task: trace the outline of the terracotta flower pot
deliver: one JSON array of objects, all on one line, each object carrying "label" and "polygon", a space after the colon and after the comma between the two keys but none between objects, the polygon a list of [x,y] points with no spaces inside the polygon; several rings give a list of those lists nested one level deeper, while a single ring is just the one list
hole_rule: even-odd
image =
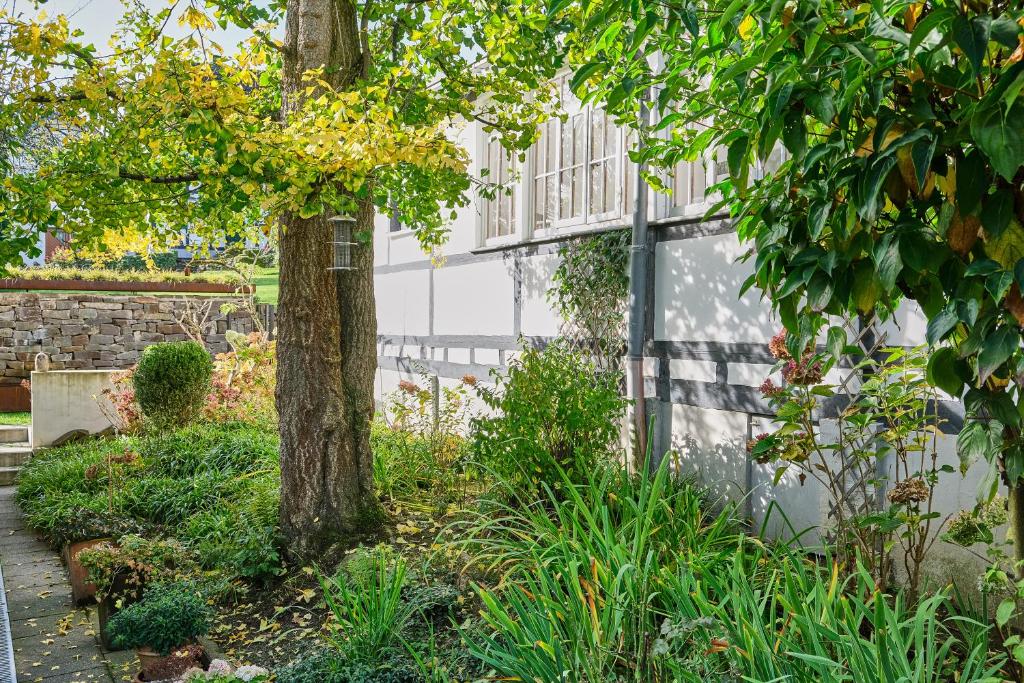
[{"label": "terracotta flower pot", "polygon": [[68,570],[72,592],[72,598],[76,605],[81,605],[94,601],[97,589],[96,585],[87,581],[87,572],[78,559],[78,555],[81,551],[111,540],[107,538],[75,542],[68,544],[64,550],[64,559]]},{"label": "terracotta flower pot", "polygon": [[[203,648],[198,645],[188,645],[165,656],[147,647],[137,648],[136,653],[140,665],[140,669],[135,678],[138,683],[177,678],[190,668],[199,667],[205,670],[209,666],[210,658]],[[174,662],[175,658],[181,661]]]}]

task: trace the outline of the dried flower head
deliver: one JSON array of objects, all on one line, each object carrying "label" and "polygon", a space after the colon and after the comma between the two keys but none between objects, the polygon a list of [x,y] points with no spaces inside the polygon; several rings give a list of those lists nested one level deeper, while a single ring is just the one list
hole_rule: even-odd
[{"label": "dried flower head", "polygon": [[786,346],[787,333],[784,329],[771,338],[768,344],[769,350],[773,357],[779,360],[790,360],[792,357]]},{"label": "dried flower head", "polygon": [[801,385],[811,385],[821,383],[823,376],[821,362],[809,362],[810,354],[807,354],[801,362],[797,362],[793,360],[788,361],[782,371],[783,379],[790,384]]},{"label": "dried flower head", "polygon": [[416,394],[420,392],[420,388],[413,382],[408,380],[403,380],[399,383],[398,387],[400,391],[410,394]]},{"label": "dried flower head", "polygon": [[467,386],[476,386],[478,381],[474,375],[470,374],[467,374],[462,377],[462,383]]},{"label": "dried flower head", "polygon": [[896,483],[892,490],[889,491],[888,495],[889,501],[895,504],[903,504],[918,503],[926,501],[930,496],[930,489],[926,482],[921,478],[915,477],[902,480]]},{"label": "dried flower head", "polygon": [[771,378],[767,378],[760,386],[759,389],[762,395],[767,398],[775,397],[780,395],[784,392],[783,388],[776,385]]}]

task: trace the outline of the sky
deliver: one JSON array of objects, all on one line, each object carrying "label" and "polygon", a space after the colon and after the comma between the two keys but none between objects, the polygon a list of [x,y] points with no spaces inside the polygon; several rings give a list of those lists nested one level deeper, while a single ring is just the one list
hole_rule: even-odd
[{"label": "sky", "polygon": [[[68,16],[70,26],[84,31],[83,42],[95,44],[101,54],[105,53],[104,48],[107,44],[119,18],[123,15],[124,9],[120,0],[49,0],[38,7],[52,17],[60,13]],[[227,31],[217,30],[209,34],[210,38],[227,49],[241,41],[247,33],[241,29],[230,27]],[[176,15],[169,24],[167,32],[172,35],[181,35],[188,32],[179,26]],[[172,3],[168,0],[143,0],[145,5],[157,11]],[[31,0],[17,0],[17,5],[22,11],[34,13]],[[184,8],[186,1],[180,0],[178,14]]]}]

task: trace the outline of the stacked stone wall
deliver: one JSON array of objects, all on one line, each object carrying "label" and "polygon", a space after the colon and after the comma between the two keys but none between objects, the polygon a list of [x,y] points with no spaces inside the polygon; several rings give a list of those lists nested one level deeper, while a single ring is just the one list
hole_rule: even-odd
[{"label": "stacked stone wall", "polygon": [[[142,350],[148,345],[159,342],[184,340],[188,338],[179,322],[187,304],[185,299],[176,297],[136,296],[48,293],[0,293],[0,387],[18,385],[30,376],[36,354],[43,352],[49,356],[51,369],[83,369],[128,368],[136,363]],[[253,331],[253,322],[246,312],[239,310],[222,314],[221,305],[238,301],[230,298],[215,298],[205,327],[204,342],[209,351],[214,354],[230,350],[224,334],[229,329],[245,333]]]}]

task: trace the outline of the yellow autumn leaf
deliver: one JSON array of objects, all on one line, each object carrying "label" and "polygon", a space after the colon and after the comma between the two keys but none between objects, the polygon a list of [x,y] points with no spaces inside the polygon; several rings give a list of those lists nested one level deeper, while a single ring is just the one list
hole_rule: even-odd
[{"label": "yellow autumn leaf", "polygon": [[755,20],[751,15],[747,15],[740,24],[738,30],[742,39],[747,40],[752,36],[755,26]]}]

